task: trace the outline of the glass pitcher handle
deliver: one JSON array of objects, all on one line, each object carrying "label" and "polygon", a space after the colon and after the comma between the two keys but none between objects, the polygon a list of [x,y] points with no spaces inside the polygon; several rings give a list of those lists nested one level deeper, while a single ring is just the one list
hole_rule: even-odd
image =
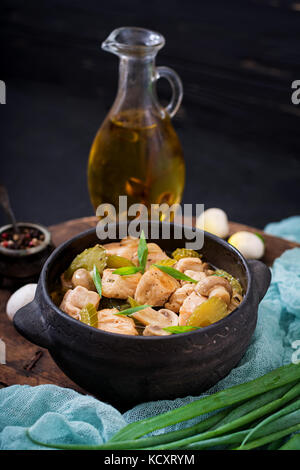
[{"label": "glass pitcher handle", "polygon": [[164,66],[156,67],[156,80],[163,78],[167,79],[171,87],[172,91],[172,96],[170,102],[165,109],[171,118],[175,115],[179,108],[183,97],[183,88],[181,80],[178,74],[172,69]]}]

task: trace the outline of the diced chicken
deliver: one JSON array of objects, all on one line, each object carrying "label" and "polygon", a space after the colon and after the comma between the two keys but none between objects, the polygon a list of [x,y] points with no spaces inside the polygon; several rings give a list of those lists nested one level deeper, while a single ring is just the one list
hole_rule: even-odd
[{"label": "diced chicken", "polygon": [[143,310],[134,313],[132,316],[141,323],[146,326],[151,325],[157,325],[161,327],[161,328],[169,326],[174,326],[178,325],[178,316],[172,311],[165,308],[158,311],[150,307]]},{"label": "diced chicken", "polygon": [[194,290],[194,285],[191,283],[187,283],[181,287],[174,292],[171,296],[168,301],[165,305],[165,308],[169,309],[177,313],[178,313],[180,308],[182,305],[184,301]]},{"label": "diced chicken", "polygon": [[[159,263],[161,260],[169,258],[163,250],[155,243],[149,243],[147,244],[148,250],[148,255],[147,259],[146,270],[148,270],[152,264]],[[137,250],[136,253],[132,258],[131,261],[136,265],[138,265],[138,261]]]},{"label": "diced chicken", "polygon": [[134,320],[126,316],[116,315],[119,311],[115,308],[111,309],[103,309],[98,312],[98,329],[114,333],[132,335],[138,335],[135,325]]},{"label": "diced chicken", "polygon": [[194,292],[192,292],[184,301],[179,311],[179,326],[183,326],[187,325],[188,320],[191,315],[197,306],[201,304],[205,301],[207,300],[207,298],[201,295],[199,295]]},{"label": "diced chicken", "polygon": [[133,245],[137,247],[139,243],[139,239],[135,237],[128,236],[124,238],[123,238],[120,243],[123,246],[127,245],[126,246]]},{"label": "diced chicken", "polygon": [[177,280],[167,274],[156,268],[151,268],[143,274],[138,284],[135,294],[135,299],[138,303],[143,304],[148,304],[154,306],[163,306],[175,290],[180,287],[180,286]]},{"label": "diced chicken", "polygon": [[197,272],[203,272],[204,268],[201,259],[193,257],[186,257],[188,258],[183,258],[178,261],[174,267],[178,270],[182,272],[184,272],[187,270],[189,270]]},{"label": "diced chicken", "polygon": [[71,316],[77,319],[80,319],[80,310],[88,304],[91,303],[97,309],[100,301],[100,297],[98,293],[91,291],[87,290],[86,288],[78,285],[75,289],[67,291],[60,305],[60,309]]},{"label": "diced chicken", "polygon": [[137,251],[138,243],[138,239],[132,239],[132,241],[128,240],[126,243],[124,240],[124,243],[120,242],[109,243],[104,245],[105,248],[108,255],[116,255],[124,257],[130,260],[136,255]]},{"label": "diced chicken", "polygon": [[[206,274],[203,272],[199,272],[190,270],[186,270],[185,272],[184,270],[184,274],[193,279],[197,281],[201,281],[206,278]],[[182,286],[183,285],[185,285],[190,282],[188,281],[181,281]],[[195,287],[196,284],[193,283],[194,287]]]},{"label": "diced chicken", "polygon": [[131,275],[125,276],[121,276],[117,274],[113,274],[114,269],[106,269],[103,271],[102,284],[102,292],[104,297],[122,299],[127,299],[130,295],[130,297],[134,297],[136,290],[138,284],[143,274],[138,273]]}]

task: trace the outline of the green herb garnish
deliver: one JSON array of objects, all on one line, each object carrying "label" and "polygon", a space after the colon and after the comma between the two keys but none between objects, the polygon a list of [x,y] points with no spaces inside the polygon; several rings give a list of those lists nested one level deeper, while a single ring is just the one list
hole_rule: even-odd
[{"label": "green herb garnish", "polygon": [[122,267],[115,270],[111,273],[113,274],[122,275],[120,276],[131,275],[136,274],[136,273],[141,271],[141,268],[136,266],[129,266],[127,267]]},{"label": "green herb garnish", "polygon": [[153,266],[157,267],[159,269],[174,278],[178,280],[181,280],[194,283],[198,283],[200,281],[195,280],[176,269],[169,266],[161,265],[157,264],[153,264]]},{"label": "green herb garnish", "polygon": [[166,327],[162,329],[173,334],[179,334],[192,331],[198,329],[200,329],[200,327],[186,326],[169,326],[171,327]]},{"label": "green herb garnish", "polygon": [[144,231],[142,229],[141,233],[137,252],[139,264],[139,266],[135,266],[121,267],[112,272],[114,273],[112,274],[125,275],[130,275],[134,274],[138,272],[144,273],[146,267],[148,254],[148,250],[147,243],[145,237]]},{"label": "green herb garnish", "polygon": [[95,285],[97,291],[101,299],[102,293],[102,283],[101,279],[100,274],[96,265],[94,265],[93,269],[93,273],[92,275],[93,281]]},{"label": "green herb garnish", "polygon": [[147,305],[141,305],[134,307],[129,308],[125,310],[122,310],[114,314],[118,315],[121,315],[128,316],[132,314],[141,310],[143,310],[152,306],[145,304]]},{"label": "green herb garnish", "polygon": [[146,241],[144,232],[142,229],[141,233],[137,252],[139,263],[142,273],[144,273],[146,267],[148,252],[147,242]]}]

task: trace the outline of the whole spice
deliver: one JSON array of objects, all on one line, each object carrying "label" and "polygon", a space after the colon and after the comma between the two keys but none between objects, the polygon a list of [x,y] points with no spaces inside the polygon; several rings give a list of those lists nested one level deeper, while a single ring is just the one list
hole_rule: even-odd
[{"label": "whole spice", "polygon": [[35,228],[29,227],[19,227],[19,233],[14,232],[13,228],[8,229],[4,232],[0,233],[0,246],[10,249],[15,250],[27,250],[31,248],[39,246],[45,240],[45,236],[42,232]]}]

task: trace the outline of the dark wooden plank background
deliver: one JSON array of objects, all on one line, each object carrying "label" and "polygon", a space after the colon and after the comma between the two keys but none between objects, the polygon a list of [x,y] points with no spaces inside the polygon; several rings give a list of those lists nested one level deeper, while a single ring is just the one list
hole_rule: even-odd
[{"label": "dark wooden plank background", "polygon": [[[9,188],[20,218],[39,220],[47,224],[93,213],[86,189],[86,163],[92,139],[115,97],[118,71],[116,57],[101,51],[100,44],[114,28],[124,25],[134,25],[156,29],[166,37],[166,47],[159,53],[157,63],[173,67],[181,76],[184,86],[184,102],[174,122],[183,144],[187,165],[187,182],[183,202],[200,202],[210,206],[220,206],[227,210],[231,219],[251,225],[262,227],[267,223],[299,212],[300,188],[300,108],[291,103],[291,82],[300,78],[300,3],[295,0],[218,0],[203,1],[154,0],[150,2],[113,0],[109,1],[80,0],[1,0],[0,20],[1,78],[7,82],[7,105],[0,107],[2,178]],[[162,101],[167,101],[169,94],[168,84],[159,83],[159,93]],[[20,182],[24,177],[27,183],[26,195]]]}]

